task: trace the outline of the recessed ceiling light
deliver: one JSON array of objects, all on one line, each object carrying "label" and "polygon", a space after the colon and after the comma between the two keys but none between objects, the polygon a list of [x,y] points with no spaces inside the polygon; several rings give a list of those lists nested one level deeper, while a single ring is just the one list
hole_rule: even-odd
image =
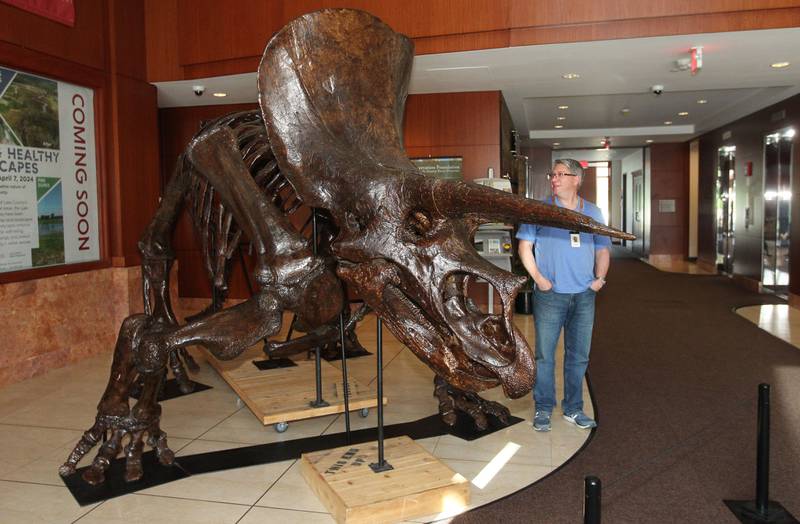
[{"label": "recessed ceiling light", "polygon": [[553,128],[559,129],[563,128],[563,125],[558,124],[553,126],[555,127]]},{"label": "recessed ceiling light", "polygon": [[563,79],[576,79],[580,78],[580,74],[576,73],[566,73],[562,74],[562,76]]},{"label": "recessed ceiling light", "polygon": [[621,113],[629,113],[630,111],[630,109],[626,107],[621,109]]},{"label": "recessed ceiling light", "polygon": [[672,121],[664,121],[664,125],[671,125],[672,123]]},{"label": "recessed ceiling light", "polygon": [[689,113],[686,111],[682,111],[678,113],[678,116],[688,116]]},{"label": "recessed ceiling light", "polygon": [[558,115],[557,120],[562,121],[566,119],[567,118],[563,116],[559,116]]},{"label": "recessed ceiling light", "polygon": [[706,104],[707,102],[707,100],[705,99],[699,99],[698,101],[697,99],[697,104]]},{"label": "recessed ceiling light", "polygon": [[648,139],[647,138],[646,143],[650,144],[648,143],[652,143],[655,142],[651,139]]},{"label": "recessed ceiling light", "polygon": [[221,92],[216,92],[212,94],[214,95],[212,96],[217,97],[226,97],[227,95],[227,93]]},{"label": "recessed ceiling light", "polygon": [[560,110],[565,110],[569,108],[569,106],[567,105],[559,105],[558,108]]},{"label": "recessed ceiling light", "polygon": [[788,67],[791,64],[788,62],[777,62],[771,64],[771,67],[776,69],[780,69]]},{"label": "recessed ceiling light", "polygon": [[560,144],[559,142],[555,142],[551,145],[555,146],[559,146]]}]

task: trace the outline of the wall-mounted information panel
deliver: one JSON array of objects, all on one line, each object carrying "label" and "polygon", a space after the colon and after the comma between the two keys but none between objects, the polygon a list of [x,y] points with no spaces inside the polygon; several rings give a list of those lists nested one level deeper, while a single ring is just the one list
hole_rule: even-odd
[{"label": "wall-mounted information panel", "polygon": [[410,159],[423,174],[444,179],[459,180],[463,180],[463,172],[462,168],[463,162],[463,157],[423,157],[421,158],[412,158]]},{"label": "wall-mounted information panel", "polygon": [[0,66],[0,272],[94,261],[100,257],[93,90]]}]

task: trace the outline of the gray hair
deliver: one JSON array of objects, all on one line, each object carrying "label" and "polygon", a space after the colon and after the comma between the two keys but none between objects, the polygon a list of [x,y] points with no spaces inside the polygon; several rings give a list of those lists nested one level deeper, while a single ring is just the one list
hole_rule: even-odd
[{"label": "gray hair", "polygon": [[579,161],[569,158],[564,158],[562,159],[558,159],[554,161],[553,166],[554,167],[559,164],[564,166],[572,173],[578,176],[582,183],[584,172],[583,168]]}]

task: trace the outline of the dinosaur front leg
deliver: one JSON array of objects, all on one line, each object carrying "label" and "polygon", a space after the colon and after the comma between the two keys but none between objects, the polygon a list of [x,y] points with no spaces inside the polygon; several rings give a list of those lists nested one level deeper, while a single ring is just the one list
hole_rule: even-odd
[{"label": "dinosaur front leg", "polygon": [[[132,316],[124,322],[118,340],[109,384],[99,406],[95,423],[84,435],[59,471],[64,476],[74,473],[76,465],[101,439],[104,434],[110,434],[109,439],[101,447],[91,466],[83,473],[83,478],[92,485],[101,483],[111,462],[123,448],[123,439],[128,438],[129,442],[124,448],[126,459],[126,481],[142,478],[141,459],[145,441],[154,449],[163,464],[172,464],[173,454],[167,445],[166,435],[160,428],[161,407],[156,399],[170,355],[187,345],[196,344],[207,347],[218,358],[230,360],[258,341],[280,330],[283,307],[271,296],[261,293],[234,307],[220,311],[201,320],[180,327],[163,325],[144,315]],[[145,377],[139,400],[132,409],[127,406],[130,390],[138,373]]]},{"label": "dinosaur front leg", "polygon": [[434,395],[439,401],[439,410],[443,421],[452,427],[457,421],[457,413],[461,412],[467,415],[472,419],[479,430],[485,430],[488,426],[487,415],[492,415],[498,418],[505,424],[509,424],[510,411],[500,403],[483,399],[477,394],[459,389],[449,384],[442,378],[436,375],[434,379]]},{"label": "dinosaur front leg", "polygon": [[109,380],[105,391],[98,405],[98,412],[93,426],[86,431],[65,462],[59,469],[59,473],[63,476],[67,476],[75,472],[76,465],[102,438],[115,424],[129,416],[129,394],[138,374],[134,365],[134,348],[138,345],[142,335],[151,322],[150,318],[145,315],[136,315],[126,318],[121,326],[116,345]]}]

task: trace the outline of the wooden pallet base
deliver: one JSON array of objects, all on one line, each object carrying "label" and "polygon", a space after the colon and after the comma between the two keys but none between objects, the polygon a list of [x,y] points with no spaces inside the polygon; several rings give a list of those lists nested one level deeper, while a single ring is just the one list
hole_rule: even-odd
[{"label": "wooden pallet base", "polygon": [[[297,366],[268,370],[260,370],[251,362],[264,359],[263,351],[255,347],[233,361],[220,361],[208,354],[209,362],[264,425],[293,421],[344,412],[344,402],[341,371],[326,361],[321,362],[323,390],[323,399],[328,402],[328,406],[316,408],[310,406],[310,402],[316,399],[315,376],[315,364],[313,360],[296,360]],[[360,383],[351,377],[348,381],[350,385],[349,409],[352,411],[377,407],[377,396],[375,390]]]},{"label": "wooden pallet base", "polygon": [[393,466],[392,470],[375,474],[368,464],[377,462],[377,442],[372,442],[305,454],[301,458],[301,472],[309,485],[338,523],[395,522],[421,516],[438,514],[456,507],[466,507],[469,502],[469,483],[464,477],[456,473],[407,436],[385,440],[385,458]]}]

